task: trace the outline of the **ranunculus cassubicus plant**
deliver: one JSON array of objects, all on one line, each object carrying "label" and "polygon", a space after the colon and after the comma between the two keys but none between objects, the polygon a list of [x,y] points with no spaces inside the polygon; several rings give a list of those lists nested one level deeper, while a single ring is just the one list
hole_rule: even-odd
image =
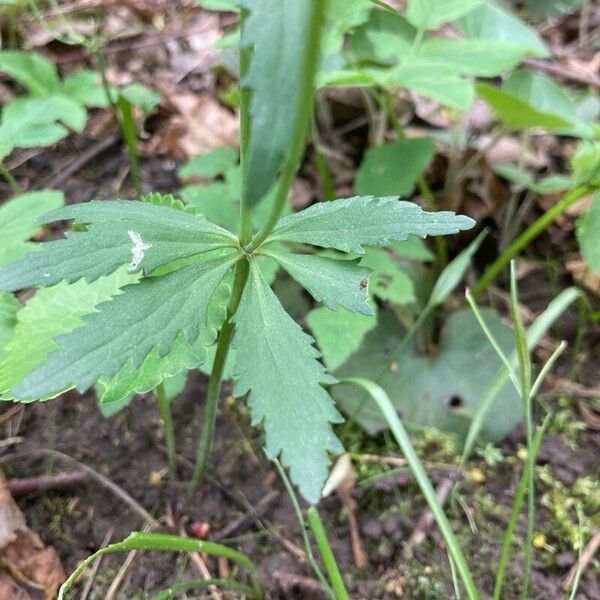
[{"label": "ranunculus cassubicus plant", "polygon": [[[62,239],[50,242],[0,270],[0,291],[11,291],[66,282],[66,290],[83,278],[90,284],[103,282],[106,297],[69,331],[55,338],[56,346],[38,365],[17,375],[0,366],[0,396],[19,401],[47,400],[75,387],[81,394],[97,383],[120,390],[122,395],[145,392],[159,386],[165,377],[202,363],[208,346],[216,341],[216,352],[207,390],[193,486],[197,485],[209,455],[223,371],[230,347],[235,347],[234,395],[246,396],[254,423],[265,428],[267,456],[280,458],[306,500],[316,504],[328,472],[329,454],[343,451],[331,425],[342,420],[325,386],[336,382],[323,368],[312,340],[286,312],[261,273],[260,258],[269,256],[317,300],[333,310],[339,307],[363,314],[374,313],[368,298],[369,271],[352,260],[335,259],[318,253],[321,248],[362,255],[365,245],[380,246],[415,235],[422,236],[451,234],[472,227],[472,219],[447,212],[425,213],[418,205],[393,198],[358,197],[319,203],[294,214],[281,218],[305,145],[307,127],[311,117],[324,3],[319,0],[244,0],[240,58],[241,88],[241,152],[242,190],[239,232],[232,233],[170,198],[154,194],[139,201],[93,201],[59,208],[45,215],[43,223],[72,219],[77,226]],[[251,213],[261,201],[270,203],[270,213],[258,231],[252,231]]]}]

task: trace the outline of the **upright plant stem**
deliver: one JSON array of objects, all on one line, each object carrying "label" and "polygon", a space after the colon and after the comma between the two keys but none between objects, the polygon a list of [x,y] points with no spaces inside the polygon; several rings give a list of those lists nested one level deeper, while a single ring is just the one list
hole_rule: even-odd
[{"label": "upright plant stem", "polygon": [[590,187],[586,185],[576,188],[566,193],[561,200],[548,210],[533,223],[505,249],[491,265],[486,270],[472,290],[472,294],[475,299],[481,295],[507,265],[514,258],[551,224],[554,220],[564,213],[570,206],[592,191]]},{"label": "upright plant stem", "polygon": [[174,431],[172,415],[170,404],[166,394],[164,382],[161,382],[155,389],[155,394],[163,427],[169,471],[172,479],[176,478],[176,455]]},{"label": "upright plant stem", "polygon": [[330,545],[324,528],[318,512],[315,506],[311,506],[307,511],[308,521],[318,547],[335,594],[336,600],[349,600],[349,596],[343,580],[336,560]]},{"label": "upright plant stem", "polygon": [[[294,125],[292,141],[277,184],[274,206],[268,219],[259,232],[247,246],[241,242],[251,235],[250,211],[246,200],[247,178],[247,155],[249,140],[249,129],[250,115],[249,110],[250,94],[242,89],[241,104],[241,146],[242,192],[240,212],[240,243],[248,256],[267,238],[277,223],[286,202],[304,146],[307,129],[312,110],[314,87],[314,78],[316,70],[324,2],[313,0],[310,27],[310,39],[302,59],[303,83],[300,95],[300,111]],[[213,367],[209,380],[204,411],[201,434],[197,450],[196,461],[189,489],[190,497],[196,492],[210,455],[223,373],[234,332],[233,317],[238,308],[248,276],[249,264],[247,260],[240,260],[236,266],[231,298],[229,302],[227,318],[218,335],[217,346]],[[242,80],[247,71],[250,56],[244,49],[240,57],[240,72]],[[247,13],[242,12],[242,27]]]},{"label": "upright plant stem", "polygon": [[16,179],[2,161],[0,161],[0,172],[9,185],[13,193],[17,195],[23,193],[23,190],[20,185]]},{"label": "upright plant stem", "polygon": [[273,461],[281,478],[293,508],[299,524],[307,558],[315,574],[319,580],[325,591],[330,598],[334,599],[333,593],[325,577],[315,559],[310,542],[307,531],[306,523],[296,495],[292,485],[284,469],[279,460],[276,457]]},{"label": "upright plant stem", "polygon": [[311,14],[309,39],[302,58],[303,79],[299,95],[299,105],[300,109],[296,119],[289,149],[283,165],[281,174],[276,186],[275,195],[272,212],[260,230],[245,249],[250,253],[264,242],[276,225],[284,208],[291,187],[304,149],[307,131],[312,114],[314,91],[314,80],[317,66],[324,6],[323,0],[313,0]]},{"label": "upright plant stem", "polygon": [[212,445],[218,405],[222,382],[222,377],[234,331],[234,326],[232,319],[239,305],[248,275],[248,268],[249,264],[247,260],[240,260],[236,266],[231,297],[229,302],[226,320],[221,329],[218,336],[216,352],[207,390],[200,437],[196,454],[196,459],[188,493],[190,497],[196,492],[206,468]]}]

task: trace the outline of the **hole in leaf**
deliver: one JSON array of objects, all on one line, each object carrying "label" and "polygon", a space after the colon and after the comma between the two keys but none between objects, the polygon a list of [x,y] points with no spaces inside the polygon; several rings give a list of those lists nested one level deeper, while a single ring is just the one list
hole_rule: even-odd
[{"label": "hole in leaf", "polygon": [[460,408],[464,405],[464,401],[462,397],[461,396],[457,394],[453,394],[448,398],[446,402],[448,407],[454,409]]}]

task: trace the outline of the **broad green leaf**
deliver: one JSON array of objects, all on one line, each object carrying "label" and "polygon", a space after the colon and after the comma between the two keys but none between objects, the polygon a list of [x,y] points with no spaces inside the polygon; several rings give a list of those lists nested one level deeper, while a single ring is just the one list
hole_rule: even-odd
[{"label": "broad green leaf", "polygon": [[434,254],[426,245],[423,239],[413,235],[411,235],[406,240],[398,242],[391,242],[390,246],[394,253],[401,257],[426,262],[432,262],[435,258]]},{"label": "broad green leaf", "polygon": [[238,163],[238,153],[237,149],[225,146],[216,149],[210,152],[195,156],[179,168],[177,172],[180,178],[197,177],[207,178],[211,179],[224,174]]},{"label": "broad green leaf", "polygon": [[[207,348],[216,340],[217,328],[221,326],[226,316],[226,309],[231,289],[229,285],[222,283],[216,290],[208,309],[207,326],[200,334],[196,340],[190,343],[181,333],[177,336],[170,351],[161,357],[155,347],[138,368],[134,368],[130,362],[126,363],[111,380],[99,379],[97,387],[99,394],[99,404],[105,415],[109,412],[113,414],[122,408],[123,400],[135,394],[141,394],[151,391],[163,382],[167,385],[172,379],[189,369],[197,368],[205,362],[207,355]],[[109,409],[110,404],[114,407],[115,411]]]},{"label": "broad green leaf", "polygon": [[341,366],[354,352],[358,350],[367,332],[374,328],[377,324],[376,316],[367,316],[342,309],[332,311],[324,307],[320,307],[310,311],[306,317],[306,322],[313,334],[322,353],[323,360],[328,369],[332,371]]},{"label": "broad green leaf", "polygon": [[47,60],[38,54],[27,52],[5,50],[0,52],[0,71],[4,72],[14,79],[25,88],[30,93],[37,96],[43,96],[48,95],[57,90],[60,83],[56,69],[53,63]]},{"label": "broad green leaf", "polygon": [[372,9],[367,22],[363,25],[358,27],[350,39],[350,50],[353,61],[370,62],[384,64],[396,64],[409,53],[416,35],[416,30],[399,14],[384,10]]},{"label": "broad green leaf", "polygon": [[[462,309],[452,313],[443,326],[439,343],[434,354],[424,355],[412,346],[392,361],[390,355],[402,340],[404,333],[393,314],[387,311],[380,312],[378,327],[367,334],[360,349],[335,373],[339,378],[360,376],[377,381],[388,393],[396,409],[406,423],[418,427],[429,426],[464,436],[491,381],[503,365],[469,309]],[[495,442],[501,439],[519,423],[522,417],[521,400],[511,383],[507,381],[491,405],[481,432],[483,440]],[[344,385],[334,387],[334,397],[345,413],[353,416],[362,427],[372,434],[387,428],[387,423],[372,402],[365,402],[364,392]],[[514,346],[513,332],[502,324],[496,313],[486,309],[483,317],[505,353],[510,354]]]},{"label": "broad green leaf", "polygon": [[394,67],[388,72],[386,79],[389,84],[405,87],[412,91],[435,100],[447,106],[466,111],[472,104],[474,97],[474,90],[471,82],[463,78],[452,68],[416,58]]},{"label": "broad green leaf", "polygon": [[202,218],[183,211],[142,202],[116,200],[112,201],[95,201],[63,207],[44,216],[44,222],[59,220],[74,219],[76,223],[88,225],[84,232],[69,232],[64,239],[41,244],[41,251],[27,253],[23,258],[0,270],[0,290],[10,291],[38,285],[48,286],[63,279],[72,282],[84,276],[89,282],[101,275],[109,274],[126,263],[132,273],[141,269],[147,274],[158,267],[179,259],[203,253],[213,249],[236,244],[232,234]]},{"label": "broad green leaf", "polygon": [[231,257],[205,261],[185,267],[158,278],[144,278],[139,283],[125,286],[121,293],[108,302],[98,305],[97,312],[82,317],[83,326],[56,338],[57,349],[52,352],[44,363],[32,371],[11,390],[19,399],[28,400],[57,395],[75,386],[82,394],[99,379],[110,379],[128,362],[134,369],[139,367],[150,353],[156,351],[160,357],[168,354],[179,334],[184,335],[188,342],[194,342],[207,325],[208,306],[217,287],[236,259]]},{"label": "broad green leaf", "polygon": [[325,25],[323,29],[323,38],[321,44],[322,55],[326,55],[338,52],[342,49],[344,40],[344,35],[367,20],[373,5],[369,0],[326,0],[325,17]]},{"label": "broad green leaf", "polygon": [[35,222],[40,216],[51,210],[59,208],[64,203],[63,192],[52,190],[43,190],[21,194],[0,205],[0,238],[2,242],[0,249],[0,267],[19,258],[34,246],[29,240],[41,227]]},{"label": "broad green leaf", "polygon": [[249,393],[248,401],[254,424],[262,424],[266,434],[266,452],[272,459],[279,455],[283,464],[290,469],[291,478],[298,486],[303,496],[311,503],[318,503],[323,485],[327,477],[330,460],[328,452],[338,453],[344,451],[330,424],[342,421],[331,398],[321,385],[335,382],[317,359],[319,355],[313,344],[313,339],[300,328],[285,311],[271,289],[264,281],[257,266],[251,262],[250,277],[235,317],[236,329],[234,344],[237,352],[235,369],[236,377],[234,393],[239,396]]},{"label": "broad green leaf", "polygon": [[418,51],[417,55],[420,60],[434,64],[443,65],[454,70],[456,73],[489,77],[496,76],[515,67],[527,52],[520,46],[502,41],[490,40],[460,40],[441,38],[435,38],[423,42]]},{"label": "broad green leaf", "polygon": [[247,7],[250,12],[242,30],[241,46],[255,48],[247,75],[241,85],[252,92],[250,107],[251,119],[247,171],[247,198],[249,206],[255,206],[272,186],[291,143],[295,119],[302,109],[300,105],[304,80],[313,69],[307,67],[308,54],[305,50],[308,44],[312,11],[316,9],[313,0],[243,0],[242,5]]},{"label": "broad green leaf", "polygon": [[364,253],[363,245],[382,246],[387,245],[391,241],[404,241],[410,235],[416,235],[423,238],[430,235],[444,235],[472,228],[475,222],[470,218],[445,211],[435,212],[426,212],[414,203],[398,201],[395,197],[376,198],[365,196],[314,204],[308,208],[282,219],[269,238],[269,241],[286,241],[310,244],[360,254]]},{"label": "broad green leaf", "polygon": [[591,270],[600,275],[600,246],[599,242],[600,222],[600,193],[596,192],[588,212],[579,218],[577,229],[577,235],[582,256]]},{"label": "broad green leaf", "polygon": [[492,166],[495,173],[508,180],[540,194],[549,194],[562,191],[565,191],[574,187],[574,182],[570,177],[563,175],[551,175],[542,179],[535,181],[531,172],[516,165],[512,164],[497,164]]},{"label": "broad green leaf", "polygon": [[482,4],[485,0],[408,0],[408,5],[406,16],[408,20],[415,28],[423,30],[429,30],[436,29],[441,25],[461,17],[469,13]]},{"label": "broad green leaf", "polygon": [[228,11],[235,12],[239,11],[239,0],[199,0],[199,4],[206,10],[221,11]]},{"label": "broad green leaf", "polygon": [[407,196],[412,193],[415,183],[432,161],[435,151],[435,142],[430,138],[419,138],[415,139],[402,139],[394,142],[371,148],[367,151],[358,171],[354,183],[354,191],[359,195],[372,194],[378,196]]},{"label": "broad green leaf", "polygon": [[370,315],[374,314],[374,310],[368,301],[368,281],[370,270],[358,265],[357,261],[339,260],[307,254],[293,254],[284,250],[279,252],[268,249],[264,253],[272,257],[288,272],[290,276],[303,286],[317,302],[325,304],[329,309],[336,310],[339,306],[350,311]]},{"label": "broad green leaf", "polygon": [[590,141],[584,140],[579,143],[571,160],[571,167],[575,181],[579,185],[590,185],[595,187],[600,186],[600,141]]},{"label": "broad green leaf", "polygon": [[135,283],[138,275],[131,275],[123,268],[106,277],[101,277],[91,284],[81,280],[71,285],[62,282],[52,287],[39,290],[18,314],[18,321],[13,335],[6,347],[7,353],[0,365],[0,395],[5,395],[32,370],[43,363],[48,353],[57,347],[53,339],[80,326],[82,317],[93,312],[98,304],[108,301],[119,293],[120,288],[128,284]]},{"label": "broad green leaf", "polygon": [[[17,314],[21,307],[21,305],[13,295],[6,293],[0,293],[0,358],[2,358],[4,354],[6,344],[13,334],[17,321]],[[2,367],[0,362],[0,371]]]},{"label": "broad green leaf", "polygon": [[161,98],[161,94],[145,85],[141,84],[137,82],[133,82],[118,90],[118,94],[127,100],[132,105],[140,107],[144,114],[149,114],[158,104]]},{"label": "broad green leaf", "polygon": [[484,100],[504,123],[511,129],[524,129],[534,127],[541,127],[552,130],[559,130],[571,127],[572,123],[555,114],[538,110],[516,96],[491,85],[479,82],[476,87],[478,95]]},{"label": "broad green leaf", "polygon": [[[8,103],[4,108],[3,115],[3,120],[20,119],[29,124],[28,127],[34,127],[38,124],[43,125],[48,125],[59,122],[79,133],[83,131],[87,118],[86,110],[80,103],[62,94],[56,94],[46,97],[32,97],[18,98]],[[39,133],[33,132],[16,141],[18,146],[24,147],[25,140],[40,138]],[[29,140],[28,146],[33,145]]]},{"label": "broad green leaf", "polygon": [[87,69],[80,69],[65,77],[60,87],[60,92],[64,95],[86,106],[103,108],[108,106],[109,102],[106,92],[102,84],[101,76],[99,72]]},{"label": "broad green leaf", "polygon": [[360,262],[361,266],[367,267],[373,271],[370,278],[370,291],[379,298],[393,303],[397,305],[408,304],[416,300],[414,286],[410,277],[393,260],[390,254],[386,250],[377,248],[369,248]]},{"label": "broad green leaf", "polygon": [[455,21],[454,25],[469,39],[475,39],[507,42],[521,47],[530,54],[543,57],[548,55],[548,51],[544,43],[536,31],[527,25],[508,10],[493,0],[486,0],[477,8],[461,18]]},{"label": "broad green leaf", "polygon": [[518,69],[511,74],[502,85],[502,90],[518,98],[540,112],[555,115],[564,119],[569,122],[573,122],[577,120],[574,104],[564,91],[549,77],[524,69]]}]

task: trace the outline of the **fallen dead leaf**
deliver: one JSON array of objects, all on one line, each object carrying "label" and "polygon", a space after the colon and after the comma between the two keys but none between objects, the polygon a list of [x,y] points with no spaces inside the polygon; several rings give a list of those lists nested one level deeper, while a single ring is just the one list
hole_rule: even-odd
[{"label": "fallen dead leaf", "polygon": [[66,579],[62,566],[54,548],[45,545],[40,537],[33,531],[27,527],[24,516],[14,501],[8,489],[4,476],[0,471],[0,599],[37,600],[42,592],[44,600],[53,600],[61,583]]},{"label": "fallen dead leaf", "polygon": [[239,119],[237,114],[223,107],[219,102],[209,95],[183,94],[171,94],[167,99],[175,113],[156,134],[159,138],[158,148],[160,152],[171,156],[177,160],[184,161],[196,155],[204,153],[222,146],[237,146],[239,142]]},{"label": "fallen dead leaf", "polygon": [[583,261],[578,259],[573,260],[566,261],[566,267],[575,281],[590,291],[599,296],[600,296],[600,275],[596,274],[589,270]]}]

